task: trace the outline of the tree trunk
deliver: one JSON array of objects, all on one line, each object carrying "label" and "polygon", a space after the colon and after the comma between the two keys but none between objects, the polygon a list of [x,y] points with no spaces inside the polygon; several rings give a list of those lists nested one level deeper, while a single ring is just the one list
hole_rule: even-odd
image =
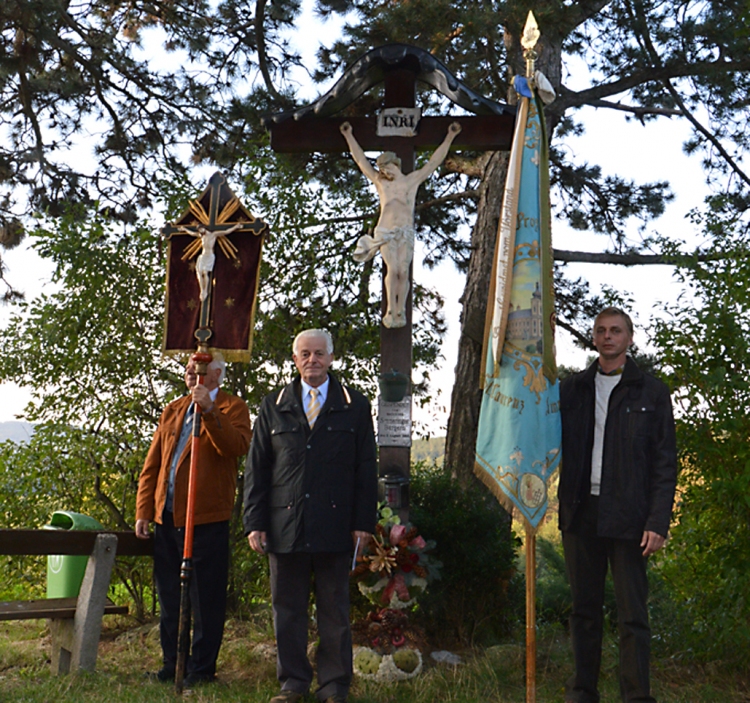
[{"label": "tree trunk", "polygon": [[494,152],[489,155],[480,187],[477,215],[471,238],[471,252],[463,296],[458,358],[451,401],[451,410],[448,422],[445,455],[445,464],[464,486],[472,478],[481,396],[479,382],[486,311],[498,224],[500,215],[509,155],[504,152]]}]

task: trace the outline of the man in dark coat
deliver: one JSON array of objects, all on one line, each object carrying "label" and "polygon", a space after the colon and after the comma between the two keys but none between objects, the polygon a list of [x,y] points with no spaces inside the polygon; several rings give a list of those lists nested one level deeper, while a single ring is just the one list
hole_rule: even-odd
[{"label": "man in dark coat", "polygon": [[570,625],[576,672],[567,685],[567,703],[597,703],[600,699],[597,688],[602,644],[604,587],[608,564],[612,572],[617,607],[620,648],[620,689],[623,702],[656,703],[651,695],[649,678],[650,632],[647,607],[648,586],[645,559],[663,546],[669,530],[676,482],[676,455],[674,422],[669,391],[665,384],[640,370],[626,354],[632,341],[633,329],[631,318],[618,308],[606,308],[596,317],[592,339],[600,357],[586,370],[565,379],[561,382],[562,462],[559,489],[559,520],[573,601]]},{"label": "man in dark coat", "polygon": [[375,528],[377,516],[377,472],[375,443],[370,404],[362,394],[342,385],[329,371],[333,358],[333,342],[325,330],[307,330],[299,334],[293,344],[293,359],[300,374],[292,383],[264,398],[256,423],[245,474],[244,528],[251,548],[261,554],[268,553],[277,651],[277,673],[282,690],[270,703],[294,703],[304,698],[312,682],[313,672],[307,656],[308,606],[311,581],[314,581],[319,639],[317,652],[318,700],[330,703],[345,703],[352,677],[352,645],[349,615],[349,578],[353,548],[364,548]]}]

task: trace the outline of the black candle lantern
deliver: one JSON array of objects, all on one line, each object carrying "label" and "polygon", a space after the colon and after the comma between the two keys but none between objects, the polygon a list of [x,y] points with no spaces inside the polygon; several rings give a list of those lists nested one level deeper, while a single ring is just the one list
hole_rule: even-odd
[{"label": "black candle lantern", "polygon": [[406,507],[409,479],[397,473],[390,473],[379,478],[380,498],[388,507],[396,510]]}]

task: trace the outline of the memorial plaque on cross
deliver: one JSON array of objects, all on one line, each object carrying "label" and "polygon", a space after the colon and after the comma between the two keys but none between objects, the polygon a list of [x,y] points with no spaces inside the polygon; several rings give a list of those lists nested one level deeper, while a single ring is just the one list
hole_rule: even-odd
[{"label": "memorial plaque on cross", "polygon": [[[402,174],[414,171],[416,151],[438,147],[444,141],[452,123],[458,123],[461,132],[453,137],[452,148],[471,150],[510,150],[515,118],[515,108],[484,98],[465,86],[429,53],[416,47],[399,44],[381,47],[368,53],[351,66],[328,93],[310,105],[295,111],[264,117],[264,124],[270,131],[272,148],[277,152],[293,153],[350,151],[342,130],[342,124],[349,123],[362,151],[392,151],[400,158]],[[405,305],[406,324],[394,326],[381,325],[381,379],[406,377],[407,383],[404,400],[380,400],[378,418],[379,472],[381,477],[390,477],[394,486],[407,484],[410,470],[412,335],[411,285]],[[418,82],[426,83],[471,114],[452,117],[422,117],[416,102]],[[381,109],[376,116],[357,116],[351,107],[361,95],[382,82],[384,88]],[[408,493],[402,489],[390,499],[404,514],[408,514]],[[387,307],[387,291],[384,283],[383,315]],[[347,109],[346,117],[335,116]],[[384,282],[387,275],[387,267],[384,261]]]}]

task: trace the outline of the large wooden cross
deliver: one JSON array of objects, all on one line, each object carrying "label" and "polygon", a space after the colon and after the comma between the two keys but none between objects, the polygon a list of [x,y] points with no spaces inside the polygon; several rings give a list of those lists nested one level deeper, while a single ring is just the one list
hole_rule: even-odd
[{"label": "large wooden cross", "polygon": [[[453,149],[480,150],[510,150],[515,118],[513,109],[491,109],[493,105],[465,88],[427,53],[415,47],[392,45],[397,49],[392,53],[405,58],[375,65],[374,61],[367,61],[377,50],[355,63],[333,89],[310,109],[299,111],[295,114],[274,116],[264,121],[271,134],[271,146],[275,151],[287,153],[325,152],[330,153],[348,151],[346,142],[339,129],[343,121],[351,122],[357,140],[365,151],[394,151],[401,160],[401,169],[404,174],[414,171],[416,150],[437,147],[443,140],[451,122],[458,121],[463,129],[453,143]],[[428,81],[446,95],[461,94],[461,105],[469,110],[474,104],[478,112],[493,113],[453,117],[422,117],[414,137],[378,135],[377,117],[353,116],[348,109],[346,116],[318,116],[322,112],[339,112],[381,78],[384,85],[383,108],[415,108],[417,80],[425,80],[425,66],[433,71]],[[411,378],[412,360],[412,297],[410,288],[406,307],[407,325],[393,329],[381,325],[381,374],[396,370]],[[410,472],[410,446],[385,446],[381,443],[379,451],[379,475],[397,474],[407,480]],[[377,74],[374,78],[364,76],[369,68]],[[408,497],[404,497],[403,513],[408,512]],[[384,289],[382,305],[386,305],[386,293]],[[440,84],[444,81],[448,84],[445,91]],[[347,92],[353,97],[347,104]],[[387,51],[393,47],[382,47],[381,51]]]}]

